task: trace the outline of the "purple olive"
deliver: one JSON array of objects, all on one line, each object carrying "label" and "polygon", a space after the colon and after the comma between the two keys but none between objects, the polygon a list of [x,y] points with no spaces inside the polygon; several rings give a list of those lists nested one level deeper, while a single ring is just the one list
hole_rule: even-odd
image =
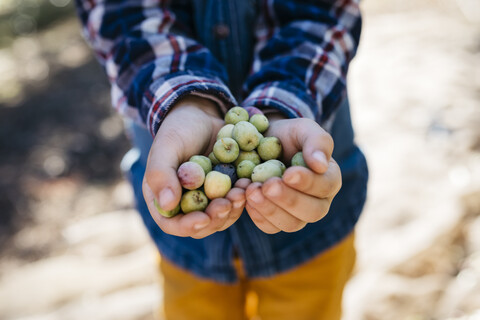
[{"label": "purple olive", "polygon": [[218,164],[214,166],[213,171],[217,171],[227,175],[229,176],[232,184],[232,187],[238,179],[236,171],[236,167],[232,164]]}]

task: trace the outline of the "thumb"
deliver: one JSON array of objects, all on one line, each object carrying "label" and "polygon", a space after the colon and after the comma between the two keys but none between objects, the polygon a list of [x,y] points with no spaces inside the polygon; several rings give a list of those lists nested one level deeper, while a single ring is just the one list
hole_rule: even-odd
[{"label": "thumb", "polygon": [[309,125],[303,126],[299,133],[298,139],[302,147],[303,156],[306,163],[313,171],[319,174],[325,173],[328,169],[330,160],[333,150],[334,145],[332,137],[321,127],[316,123],[312,121]]},{"label": "thumb", "polygon": [[[144,196],[147,201],[153,201],[155,197],[163,210],[172,210],[177,206],[181,199],[182,189],[176,171],[180,162],[178,148],[181,144],[175,136],[170,134],[165,135],[159,132],[155,138],[151,148],[147,163],[144,180],[144,190],[143,189]],[[147,187],[151,190],[145,190]]]}]

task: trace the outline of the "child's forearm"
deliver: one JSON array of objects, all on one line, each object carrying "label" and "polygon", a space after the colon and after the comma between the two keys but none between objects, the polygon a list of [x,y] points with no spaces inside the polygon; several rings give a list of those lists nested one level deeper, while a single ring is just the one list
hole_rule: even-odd
[{"label": "child's forearm", "polygon": [[[170,6],[156,1],[131,0],[127,1],[107,0],[101,1],[77,0],[76,4],[86,39],[93,48],[97,58],[104,67],[112,86],[112,105],[122,114],[137,121],[144,122],[152,135],[156,134],[165,117],[178,100],[192,94],[202,95],[214,100],[225,111],[237,103],[226,85],[226,71],[208,49],[192,38],[186,35],[194,32],[180,32],[180,24]],[[186,26],[187,30],[192,26]]]},{"label": "child's forearm", "polygon": [[264,108],[274,108],[286,114],[290,118],[303,117],[317,120],[323,125],[327,125],[345,96],[346,88],[346,76],[349,63],[355,54],[360,38],[361,18],[358,0],[314,1],[272,0],[260,9],[254,58],[253,71],[246,81],[246,88],[249,93],[243,104]]}]

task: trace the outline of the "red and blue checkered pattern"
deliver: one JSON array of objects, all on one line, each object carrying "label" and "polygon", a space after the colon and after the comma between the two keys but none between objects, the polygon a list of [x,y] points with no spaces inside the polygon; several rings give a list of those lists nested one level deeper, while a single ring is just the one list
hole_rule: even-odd
[{"label": "red and blue checkered pattern", "polygon": [[[195,30],[188,20],[178,19],[170,7],[169,0],[76,0],[85,36],[105,69],[112,85],[112,104],[119,112],[145,124],[154,136],[168,111],[181,96],[189,94],[199,94],[215,100],[223,111],[238,103],[227,86],[228,78],[224,67],[207,48],[194,39]],[[345,96],[346,74],[349,62],[354,56],[360,37],[361,21],[358,0],[315,1],[264,0],[258,4],[258,15],[255,27],[255,49],[250,73],[245,82],[242,105],[276,109],[291,117],[306,117],[314,119],[327,128],[335,111]],[[188,1],[181,1],[177,6],[184,5],[183,11],[189,10]]]}]

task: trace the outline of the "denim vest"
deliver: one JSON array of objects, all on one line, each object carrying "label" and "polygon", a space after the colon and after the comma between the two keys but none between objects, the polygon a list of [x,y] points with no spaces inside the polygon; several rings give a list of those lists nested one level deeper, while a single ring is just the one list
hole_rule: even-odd
[{"label": "denim vest", "polygon": [[[251,277],[267,277],[287,270],[314,257],[335,244],[351,233],[359,217],[365,201],[368,172],[365,158],[354,142],[354,135],[351,123],[348,100],[346,99],[339,108],[330,131],[335,143],[333,156],[340,166],[342,173],[342,188],[333,201],[329,212],[326,217],[315,223],[308,224],[304,229],[294,233],[281,232],[271,235],[264,233],[256,227],[245,210],[236,223],[226,230],[199,240],[174,236],[163,233],[150,216],[142,195],[142,182],[152,138],[147,129],[135,124],[131,125],[133,148],[124,158],[123,167],[133,186],[137,202],[137,207],[150,234],[162,255],[179,266],[199,276],[222,282],[235,282],[237,277],[233,263],[235,255],[241,259],[247,275]],[[241,88],[250,67],[254,42],[253,29],[257,6],[256,1],[250,0],[231,1],[217,0],[196,0],[190,2],[194,9],[194,28],[198,41],[210,49],[213,54],[223,63],[229,75],[229,87],[238,100],[242,101]]]}]

